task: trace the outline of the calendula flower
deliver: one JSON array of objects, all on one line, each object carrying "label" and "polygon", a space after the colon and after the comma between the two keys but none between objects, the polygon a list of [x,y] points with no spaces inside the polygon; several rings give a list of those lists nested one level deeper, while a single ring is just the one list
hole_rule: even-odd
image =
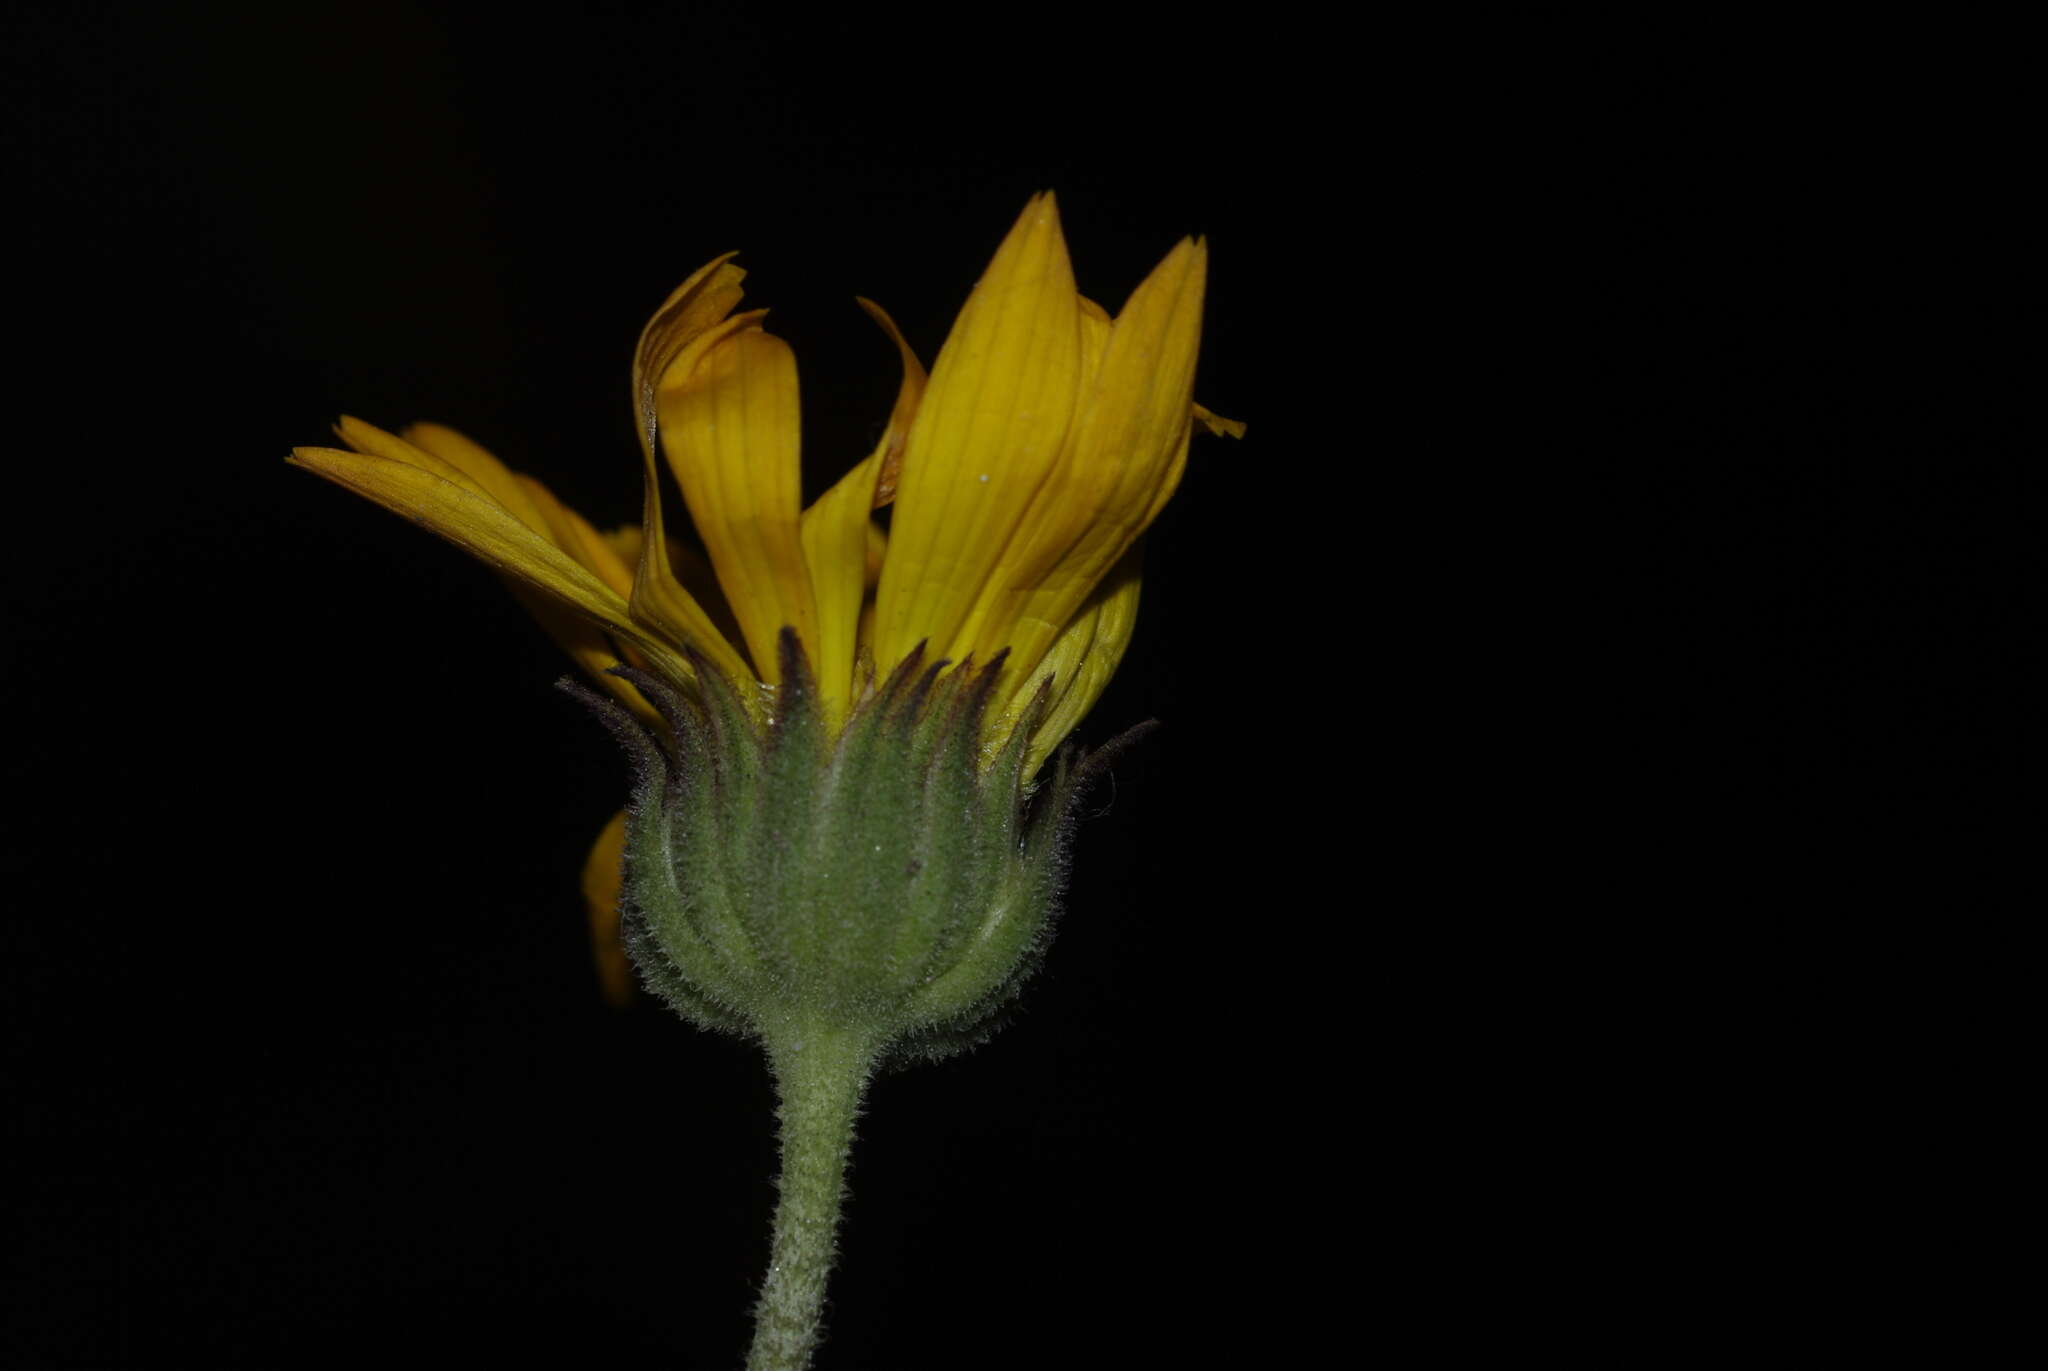
[{"label": "calendula flower", "polygon": [[[1179,242],[1113,315],[1077,292],[1052,195],[1032,199],[968,299],[928,376],[885,312],[861,301],[899,350],[902,379],[876,447],[807,508],[801,504],[798,380],[792,349],[739,306],[743,271],[721,256],[684,281],[642,331],[631,376],[643,464],[644,524],[603,532],[459,433],[426,423],[392,434],[350,418],[338,425],[347,448],[297,448],[291,460],[419,522],[493,566],[607,696],[601,708],[643,762],[633,808],[606,826],[584,875],[603,971],[614,995],[628,984],[613,911],[626,907],[628,944],[644,980],[690,1018],[761,1039],[784,1091],[785,1171],[774,1268],[761,1307],[755,1366],[801,1366],[811,1345],[853,1110],[869,1074],[882,1059],[942,1055],[983,1033],[1040,952],[1062,878],[1063,832],[1086,767],[1065,759],[1046,783],[1038,774],[1102,692],[1131,638],[1140,591],[1140,539],[1180,483],[1193,431],[1243,432],[1192,403],[1208,252],[1198,239]],[[676,538],[661,484],[664,462],[702,545],[701,557]]]}]

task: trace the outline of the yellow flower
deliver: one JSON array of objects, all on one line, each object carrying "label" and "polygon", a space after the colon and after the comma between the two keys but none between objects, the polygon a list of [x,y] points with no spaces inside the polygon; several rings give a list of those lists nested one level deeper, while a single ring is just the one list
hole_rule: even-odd
[{"label": "yellow flower", "polygon": [[[1077,293],[1053,197],[1045,193],[1026,206],[960,314],[928,377],[884,311],[861,301],[899,348],[903,374],[895,406],[876,448],[807,509],[800,504],[798,380],[792,349],[762,328],[763,310],[735,314],[744,273],[725,256],[705,265],[671,295],[642,332],[631,376],[644,468],[644,526],[601,533],[535,481],[448,428],[419,423],[395,435],[346,417],[337,430],[349,449],[297,448],[290,460],[420,523],[496,568],[573,658],[619,700],[652,723],[658,717],[632,685],[605,672],[624,660],[693,698],[700,670],[720,672],[763,717],[773,713],[781,634],[794,631],[829,719],[841,721],[914,650],[963,670],[997,670],[983,753],[992,758],[1043,689],[1049,696],[1028,743],[1024,775],[1034,773],[1101,694],[1131,638],[1140,586],[1139,539],[1179,484],[1194,424],[1238,436],[1243,429],[1192,404],[1207,253],[1199,239],[1178,243],[1114,316]],[[702,562],[669,535],[657,460],[664,457],[706,553]],[[616,898],[618,833],[608,828],[585,879],[594,910]],[[893,503],[885,531],[873,512]]]}]

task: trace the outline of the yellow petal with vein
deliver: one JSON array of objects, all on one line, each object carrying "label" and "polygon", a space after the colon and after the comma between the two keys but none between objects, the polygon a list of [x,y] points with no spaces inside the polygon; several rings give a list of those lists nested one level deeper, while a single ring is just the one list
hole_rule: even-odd
[{"label": "yellow petal with vein", "polygon": [[903,449],[928,382],[926,371],[892,319],[880,305],[863,297],[856,297],[856,301],[887,334],[898,348],[901,370],[898,396],[876,450],[882,459],[873,494],[873,508],[879,508],[892,502],[900,476]]},{"label": "yellow petal with vein", "polygon": [[626,562],[582,516],[558,500],[544,484],[531,477],[515,473],[515,478],[523,494],[543,519],[543,531],[548,533],[556,544],[596,575],[623,598],[631,594],[634,574]]},{"label": "yellow petal with vein", "polygon": [[[696,603],[728,645],[739,642],[741,636],[707,560],[692,547],[672,537],[665,540],[665,562],[675,581]],[[629,566],[638,567],[645,541],[641,526],[635,524],[621,526],[602,536]],[[752,677],[749,669],[741,683]]]},{"label": "yellow petal with vein", "polygon": [[803,558],[810,576],[817,619],[813,666],[832,726],[842,723],[852,699],[857,632],[865,586],[874,491],[884,460],[880,451],[859,464],[803,512],[800,529]]},{"label": "yellow petal with vein", "polygon": [[1141,534],[1179,482],[1193,410],[1191,395],[1206,267],[1206,249],[1198,242],[1183,240],[1139,286],[1109,331],[1099,366],[1087,388],[1069,449],[1038,495],[991,576],[964,637],[951,649],[985,659],[1003,645],[1012,649],[1009,665],[1019,680],[1031,678],[1039,661],[1107,572]]},{"label": "yellow petal with vein", "polygon": [[1082,361],[1080,372],[1084,395],[1098,372],[1103,354],[1113,327],[1113,319],[1101,305],[1086,297],[1079,297],[1080,307]]},{"label": "yellow petal with vein", "polygon": [[541,511],[533,506],[521,484],[521,477],[486,449],[456,430],[440,424],[420,422],[406,426],[399,434],[405,441],[440,458],[461,471],[535,531],[547,534],[549,529]]},{"label": "yellow petal with vein", "polygon": [[600,986],[607,1001],[622,1008],[633,1003],[635,980],[621,940],[619,903],[622,884],[627,815],[622,811],[614,815],[601,832],[586,861],[581,883],[589,918],[593,958]]},{"label": "yellow petal with vein", "polygon": [[639,437],[645,457],[652,458],[658,422],[656,390],[665,372],[683,351],[726,318],[742,297],[745,272],[729,263],[735,253],[725,253],[698,270],[673,291],[646,324],[636,347],[631,383]]},{"label": "yellow petal with vein", "polygon": [[1054,199],[1049,193],[1029,202],[962,310],[936,362],[907,440],[886,562],[878,593],[877,668],[885,671],[924,639],[941,651],[963,624],[1003,549],[1058,458],[1074,414],[1082,366],[1080,308]]},{"label": "yellow petal with vein", "polygon": [[843,721],[854,697],[857,642],[865,592],[882,568],[885,537],[869,516],[870,510],[889,502],[908,430],[924,388],[925,371],[885,310],[862,297],[858,302],[897,345],[901,364],[899,391],[891,416],[873,452],[802,513],[801,543],[817,610],[818,636],[814,665],[832,723]]},{"label": "yellow petal with vein", "polygon": [[461,483],[409,462],[365,453],[319,448],[297,448],[291,461],[418,523],[459,546],[498,571],[544,592],[578,613],[642,647],[657,670],[684,684],[692,678],[688,667],[669,647],[649,637],[628,618],[625,601],[591,572],[464,478]]},{"label": "yellow petal with vein", "polygon": [[[755,672],[710,615],[686,589],[673,567],[660,494],[660,465],[656,457],[655,437],[659,428],[659,405],[656,401],[643,433],[644,535],[629,606],[633,618],[669,640],[694,647],[730,679],[748,704],[755,703]],[[721,321],[686,338],[677,333],[652,350],[644,335],[640,362],[665,359],[670,370],[686,375],[707,349],[738,331],[753,327],[765,312],[757,311]]]},{"label": "yellow petal with vein", "polygon": [[[582,545],[598,537],[578,515],[561,504],[537,480],[511,470],[480,445],[450,427],[429,423],[409,424],[398,439],[360,421],[345,418],[340,430],[358,449],[440,473],[453,469],[446,479],[474,487],[506,509],[525,526],[569,553],[622,597],[630,586],[630,573],[620,580],[618,555],[607,547],[587,555]],[[621,661],[619,650],[601,629],[551,595],[535,589],[531,584],[507,575],[506,586],[564,652],[582,668],[597,685],[649,723],[660,717],[635,687],[608,672]]]},{"label": "yellow petal with vein", "polygon": [[334,430],[356,453],[405,465],[433,475],[479,497],[494,501],[498,498],[458,466],[427,450],[353,416],[343,415],[334,426]]},{"label": "yellow petal with vein", "polygon": [[407,426],[402,432],[403,439],[457,467],[534,531],[543,534],[623,596],[631,591],[631,569],[584,518],[559,500],[541,481],[524,473],[513,471],[486,449],[458,431],[439,424],[422,422]]},{"label": "yellow petal with vein", "polygon": [[763,682],[778,681],[777,640],[782,628],[793,628],[809,653],[818,651],[817,615],[800,539],[799,403],[794,355],[785,342],[754,327],[730,334],[710,346],[687,368],[673,364],[657,390],[662,445]]},{"label": "yellow petal with vein", "polygon": [[[633,685],[609,672],[626,658],[605,634],[546,598],[527,592],[518,597],[554,639],[601,687],[647,723],[657,722],[660,716]],[[583,517],[557,499],[541,482],[522,473],[512,473],[522,493],[534,508],[554,542],[592,572],[623,599],[631,594],[634,573],[626,561]],[[632,664],[644,666],[644,661],[635,658]]]},{"label": "yellow petal with vein", "polygon": [[[743,270],[730,264],[729,252],[706,264],[677,287],[648,321],[637,345],[630,379],[638,438],[643,451],[644,523],[655,535],[645,543],[645,555],[629,558],[636,570],[628,607],[634,621],[667,640],[696,649],[740,687],[753,681],[753,672],[731,642],[673,573],[662,515],[657,461],[659,414],[657,391],[662,375],[684,355],[694,355],[715,337],[746,322],[726,319],[742,297]],[[753,700],[753,691],[742,688],[742,699]]]},{"label": "yellow petal with vein", "polygon": [[1134,545],[1121,559],[1046,654],[1037,671],[1024,679],[1011,708],[1015,712],[1028,704],[1032,692],[1023,689],[1051,676],[1053,693],[1051,705],[1028,746],[1025,775],[1032,776],[1095,704],[1113,675],[1134,633],[1141,586],[1142,546]]}]

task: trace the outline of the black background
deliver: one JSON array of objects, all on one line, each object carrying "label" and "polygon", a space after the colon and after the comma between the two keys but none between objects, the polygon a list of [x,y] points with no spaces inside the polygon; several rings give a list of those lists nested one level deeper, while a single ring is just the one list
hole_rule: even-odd
[{"label": "black background", "polygon": [[1152,540],[1138,640],[1080,738],[1163,718],[1084,827],[1061,936],[1016,1025],[970,1057],[882,1081],[870,1097],[821,1367],[1320,1364],[1323,1346],[1399,1349],[1416,1364],[1495,1341],[1583,1349],[1695,1278],[1627,1250],[1681,1232],[1687,1272],[1745,1196],[1743,1130],[1702,1098],[1814,1121],[1800,1090],[1730,1082],[1773,993],[1674,1022],[1665,1002],[1748,939],[1803,962],[1846,907],[1828,855],[1882,876],[1911,856],[1870,853],[1907,776],[1938,776],[1948,824],[2014,766],[1986,686],[2018,651],[1991,587],[2013,580],[2016,544],[1989,531],[2010,480],[1994,402],[2011,385],[1998,80],[1937,45],[1891,61],[1789,34],[1384,26],[1365,34],[1018,10],[923,28],[899,16],[609,4],[520,16],[373,2],[257,12],[73,7],[11,20],[22,318],[8,596],[9,781],[30,814],[7,829],[13,1132],[36,1159],[18,1174],[14,1335],[38,1364],[319,1364],[403,1351],[712,1367],[738,1364],[771,1201],[770,1088],[753,1050],[597,997],[575,882],[588,841],[623,797],[624,765],[554,682],[566,665],[487,573],[433,538],[282,463],[344,411],[388,427],[430,417],[466,430],[602,524],[638,517],[624,368],[643,317],[688,270],[732,247],[800,359],[811,489],[866,450],[893,396],[895,362],[849,297],[881,300],[925,359],[1028,194],[1057,190],[1082,290],[1114,307],[1181,233],[1206,233],[1213,253],[1200,397],[1251,434],[1201,441]]}]

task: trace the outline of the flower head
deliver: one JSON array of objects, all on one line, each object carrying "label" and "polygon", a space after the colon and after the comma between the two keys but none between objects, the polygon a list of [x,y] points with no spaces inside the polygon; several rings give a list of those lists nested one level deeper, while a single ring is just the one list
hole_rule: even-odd
[{"label": "flower head", "polygon": [[[1177,243],[1114,316],[1077,292],[1053,196],[1028,203],[966,303],[928,376],[885,312],[860,301],[897,346],[903,371],[896,401],[876,448],[806,509],[800,499],[799,383],[792,349],[762,327],[765,311],[737,312],[744,273],[724,255],[695,272],[654,313],[635,350],[631,384],[643,461],[644,524],[603,532],[453,429],[419,423],[395,435],[348,417],[337,428],[348,448],[300,447],[291,460],[420,523],[495,567],[558,641],[622,706],[673,740],[678,720],[655,696],[703,713],[729,695],[758,729],[772,729],[799,672],[824,733],[845,732],[908,671],[943,668],[972,706],[974,753],[985,770],[1009,753],[1024,787],[1101,694],[1131,638],[1140,586],[1139,540],[1179,484],[1194,426],[1241,434],[1191,400],[1208,254],[1199,239]],[[612,903],[624,828],[614,821],[587,876],[594,911]],[[704,548],[701,557],[676,538],[660,481],[664,461]]]},{"label": "flower head", "polygon": [[[601,533],[532,478],[510,470],[480,446],[441,425],[416,424],[395,435],[346,417],[337,430],[350,449],[299,447],[290,460],[419,522],[497,568],[576,660],[637,709],[638,691],[603,672],[623,660],[694,697],[702,670],[717,671],[764,711],[780,678],[778,636],[793,630],[831,715],[841,720],[916,648],[959,669],[998,671],[987,741],[998,745],[1043,688],[1048,702],[1031,735],[1028,770],[1034,773],[1100,694],[1131,636],[1139,587],[1138,540],[1179,484],[1193,424],[1242,433],[1191,403],[1207,251],[1198,239],[1179,242],[1114,317],[1077,292],[1052,195],[1032,199],[966,303],[929,377],[881,307],[861,301],[899,349],[903,381],[876,449],[806,509],[800,504],[798,386],[793,351],[761,325],[767,311],[736,313],[744,273],[725,255],[696,272],[665,301],[642,333],[631,376],[645,471],[645,526]],[[706,552],[702,561],[672,538],[659,482],[664,457]],[[886,532],[873,513],[893,503]]]}]

